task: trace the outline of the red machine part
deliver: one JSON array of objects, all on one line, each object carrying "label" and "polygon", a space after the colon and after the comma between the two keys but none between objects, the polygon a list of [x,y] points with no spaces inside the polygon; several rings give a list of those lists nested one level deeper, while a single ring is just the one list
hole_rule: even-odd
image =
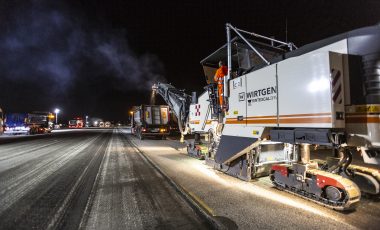
[{"label": "red machine part", "polygon": [[286,165],[273,165],[272,168],[272,170],[277,171],[279,171],[281,174],[282,175],[287,177],[288,175],[288,169]]},{"label": "red machine part", "polygon": [[317,183],[316,183],[318,187],[323,188],[327,186],[332,186],[340,188],[344,190],[345,189],[343,185],[336,180],[332,178],[321,175],[317,175],[316,177],[317,179]]}]

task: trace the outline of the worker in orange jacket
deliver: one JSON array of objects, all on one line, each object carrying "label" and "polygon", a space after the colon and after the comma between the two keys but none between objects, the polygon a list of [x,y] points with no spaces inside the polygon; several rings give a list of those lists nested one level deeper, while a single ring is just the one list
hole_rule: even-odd
[{"label": "worker in orange jacket", "polygon": [[220,62],[219,60],[219,67],[216,72],[214,76],[214,82],[217,82],[218,86],[218,92],[220,107],[223,108],[223,88],[224,78],[227,74],[228,73],[228,69],[221,60]]}]

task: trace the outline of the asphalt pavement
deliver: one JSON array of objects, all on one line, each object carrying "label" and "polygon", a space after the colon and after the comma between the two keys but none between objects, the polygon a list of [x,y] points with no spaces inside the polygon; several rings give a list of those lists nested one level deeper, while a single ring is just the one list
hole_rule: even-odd
[{"label": "asphalt pavement", "polygon": [[157,170],[131,145],[126,136],[114,129],[103,130],[84,130],[26,137],[0,138],[0,229],[174,229],[205,229],[209,226],[188,204]]},{"label": "asphalt pavement", "polygon": [[[362,197],[359,205],[356,210],[343,212],[335,211],[279,190],[273,187],[268,177],[261,178],[248,182],[237,179],[215,170],[204,164],[204,161],[189,157],[186,153],[186,147],[177,140],[160,140],[148,139],[142,140],[129,136],[132,142],[167,175],[184,190],[217,220],[229,229],[378,229],[380,225],[380,199],[375,197]],[[125,133],[130,132],[125,129]]]},{"label": "asphalt pavement", "polygon": [[187,156],[185,146],[177,140],[138,139],[130,134],[128,129],[94,129],[92,130],[68,130],[47,135],[15,137],[0,137],[0,229],[209,229],[216,226],[210,224],[209,218],[220,227],[227,229],[377,229],[380,224],[380,199],[372,197],[363,197],[356,211],[344,212],[334,211],[278,190],[274,188],[267,177],[248,182],[242,181],[210,168],[203,161]]}]

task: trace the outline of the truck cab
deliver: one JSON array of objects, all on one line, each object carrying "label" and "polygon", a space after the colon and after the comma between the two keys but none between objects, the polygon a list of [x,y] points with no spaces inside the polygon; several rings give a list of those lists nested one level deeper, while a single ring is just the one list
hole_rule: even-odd
[{"label": "truck cab", "polygon": [[79,117],[77,117],[71,120],[69,120],[69,128],[83,128],[84,124],[83,126],[84,122],[83,124],[83,119]]}]

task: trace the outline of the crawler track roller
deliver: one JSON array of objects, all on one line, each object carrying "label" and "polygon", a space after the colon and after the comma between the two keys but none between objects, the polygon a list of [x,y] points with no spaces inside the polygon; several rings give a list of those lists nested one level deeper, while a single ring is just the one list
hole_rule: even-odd
[{"label": "crawler track roller", "polygon": [[[380,196],[380,174],[379,170],[370,168],[351,164],[346,169],[353,175],[348,175],[343,172],[345,171],[340,170],[336,173],[342,176],[351,180],[358,185],[362,193],[363,193],[375,196]],[[334,158],[328,158],[328,160],[326,161],[318,159],[312,160],[312,162],[317,163],[319,169],[325,170],[331,166],[330,165]],[[340,160],[337,157],[335,161],[336,162]]]},{"label": "crawler track roller", "polygon": [[317,169],[315,164],[295,164],[291,165],[280,164],[272,166],[270,178],[272,182],[278,189],[283,190],[311,201],[335,210],[345,210],[354,209],[360,200],[361,194],[359,188],[355,183],[348,179],[338,175],[330,173]]}]

